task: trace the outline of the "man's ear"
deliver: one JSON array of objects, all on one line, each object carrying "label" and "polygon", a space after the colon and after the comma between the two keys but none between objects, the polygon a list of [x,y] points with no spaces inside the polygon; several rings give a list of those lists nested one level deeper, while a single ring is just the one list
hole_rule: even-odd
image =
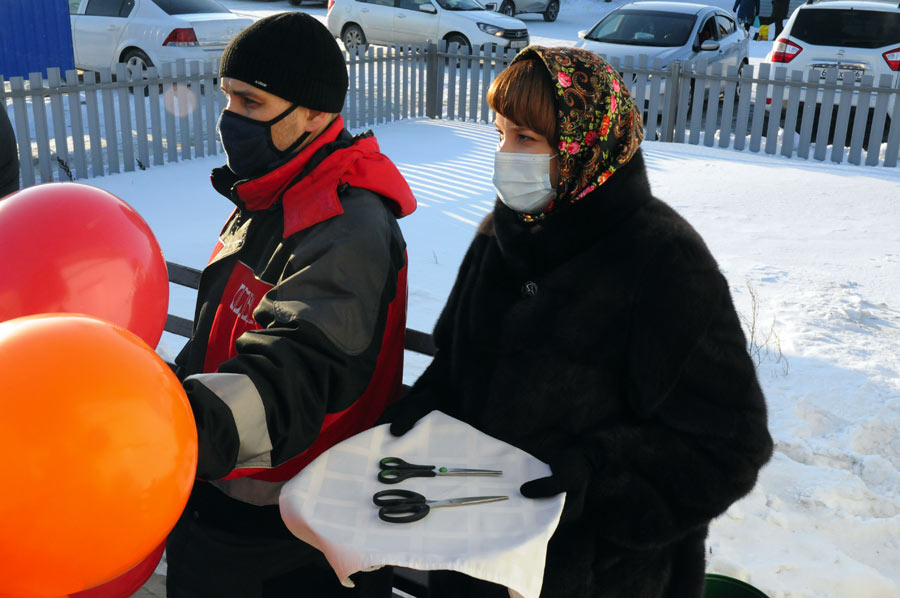
[{"label": "man's ear", "polygon": [[311,133],[318,131],[333,120],[334,114],[321,111],[308,109],[308,118],[304,130]]}]

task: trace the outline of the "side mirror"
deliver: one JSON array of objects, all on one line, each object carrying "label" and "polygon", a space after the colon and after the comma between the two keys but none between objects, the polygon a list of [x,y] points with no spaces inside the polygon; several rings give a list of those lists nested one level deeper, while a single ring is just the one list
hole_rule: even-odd
[{"label": "side mirror", "polygon": [[497,4],[495,3],[487,3],[483,6],[485,6],[485,10],[490,11],[496,11],[497,9]]},{"label": "side mirror", "polygon": [[720,48],[720,44],[716,41],[710,40],[706,40],[701,44],[700,49],[702,51],[715,51]]},{"label": "side mirror", "polygon": [[586,38],[586,37],[589,32],[589,30],[579,30],[577,34],[579,38],[583,39]]},{"label": "side mirror", "polygon": [[418,9],[419,11],[431,14],[436,14],[437,10],[431,3],[427,3],[419,5]]}]

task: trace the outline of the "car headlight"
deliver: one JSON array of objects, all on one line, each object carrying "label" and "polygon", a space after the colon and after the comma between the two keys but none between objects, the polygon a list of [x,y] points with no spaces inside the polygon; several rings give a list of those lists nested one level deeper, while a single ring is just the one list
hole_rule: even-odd
[{"label": "car headlight", "polygon": [[476,24],[479,29],[484,32],[490,35],[493,35],[498,37],[502,37],[505,32],[503,28],[493,25],[485,23],[478,22]]}]

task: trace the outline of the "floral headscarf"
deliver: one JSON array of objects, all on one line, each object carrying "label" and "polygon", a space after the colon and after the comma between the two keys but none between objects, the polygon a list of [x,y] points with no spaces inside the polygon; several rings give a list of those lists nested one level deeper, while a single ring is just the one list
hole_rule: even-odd
[{"label": "floral headscarf", "polygon": [[616,170],[631,159],[643,138],[641,115],[617,71],[599,56],[587,50],[569,47],[545,47],[533,45],[525,48],[511,62],[539,58],[548,69],[554,85],[559,137],[558,155],[560,171],[560,182],[556,199],[545,214],[562,204],[576,202],[604,183]]}]

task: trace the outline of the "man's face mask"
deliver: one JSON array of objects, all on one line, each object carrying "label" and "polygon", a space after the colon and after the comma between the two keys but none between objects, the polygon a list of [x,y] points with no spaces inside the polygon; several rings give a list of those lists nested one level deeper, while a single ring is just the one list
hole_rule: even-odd
[{"label": "man's face mask", "polygon": [[298,107],[293,103],[288,109],[269,121],[257,121],[230,111],[223,111],[217,123],[217,131],[225,153],[227,165],[235,174],[242,178],[250,178],[264,174],[291,154],[308,136],[310,132],[305,132],[285,150],[277,149],[272,139],[271,128]]},{"label": "man's face mask", "polygon": [[511,209],[520,213],[537,214],[544,210],[556,196],[556,189],[550,178],[550,162],[557,155],[502,152],[497,151],[495,155],[493,182],[501,201]]}]

